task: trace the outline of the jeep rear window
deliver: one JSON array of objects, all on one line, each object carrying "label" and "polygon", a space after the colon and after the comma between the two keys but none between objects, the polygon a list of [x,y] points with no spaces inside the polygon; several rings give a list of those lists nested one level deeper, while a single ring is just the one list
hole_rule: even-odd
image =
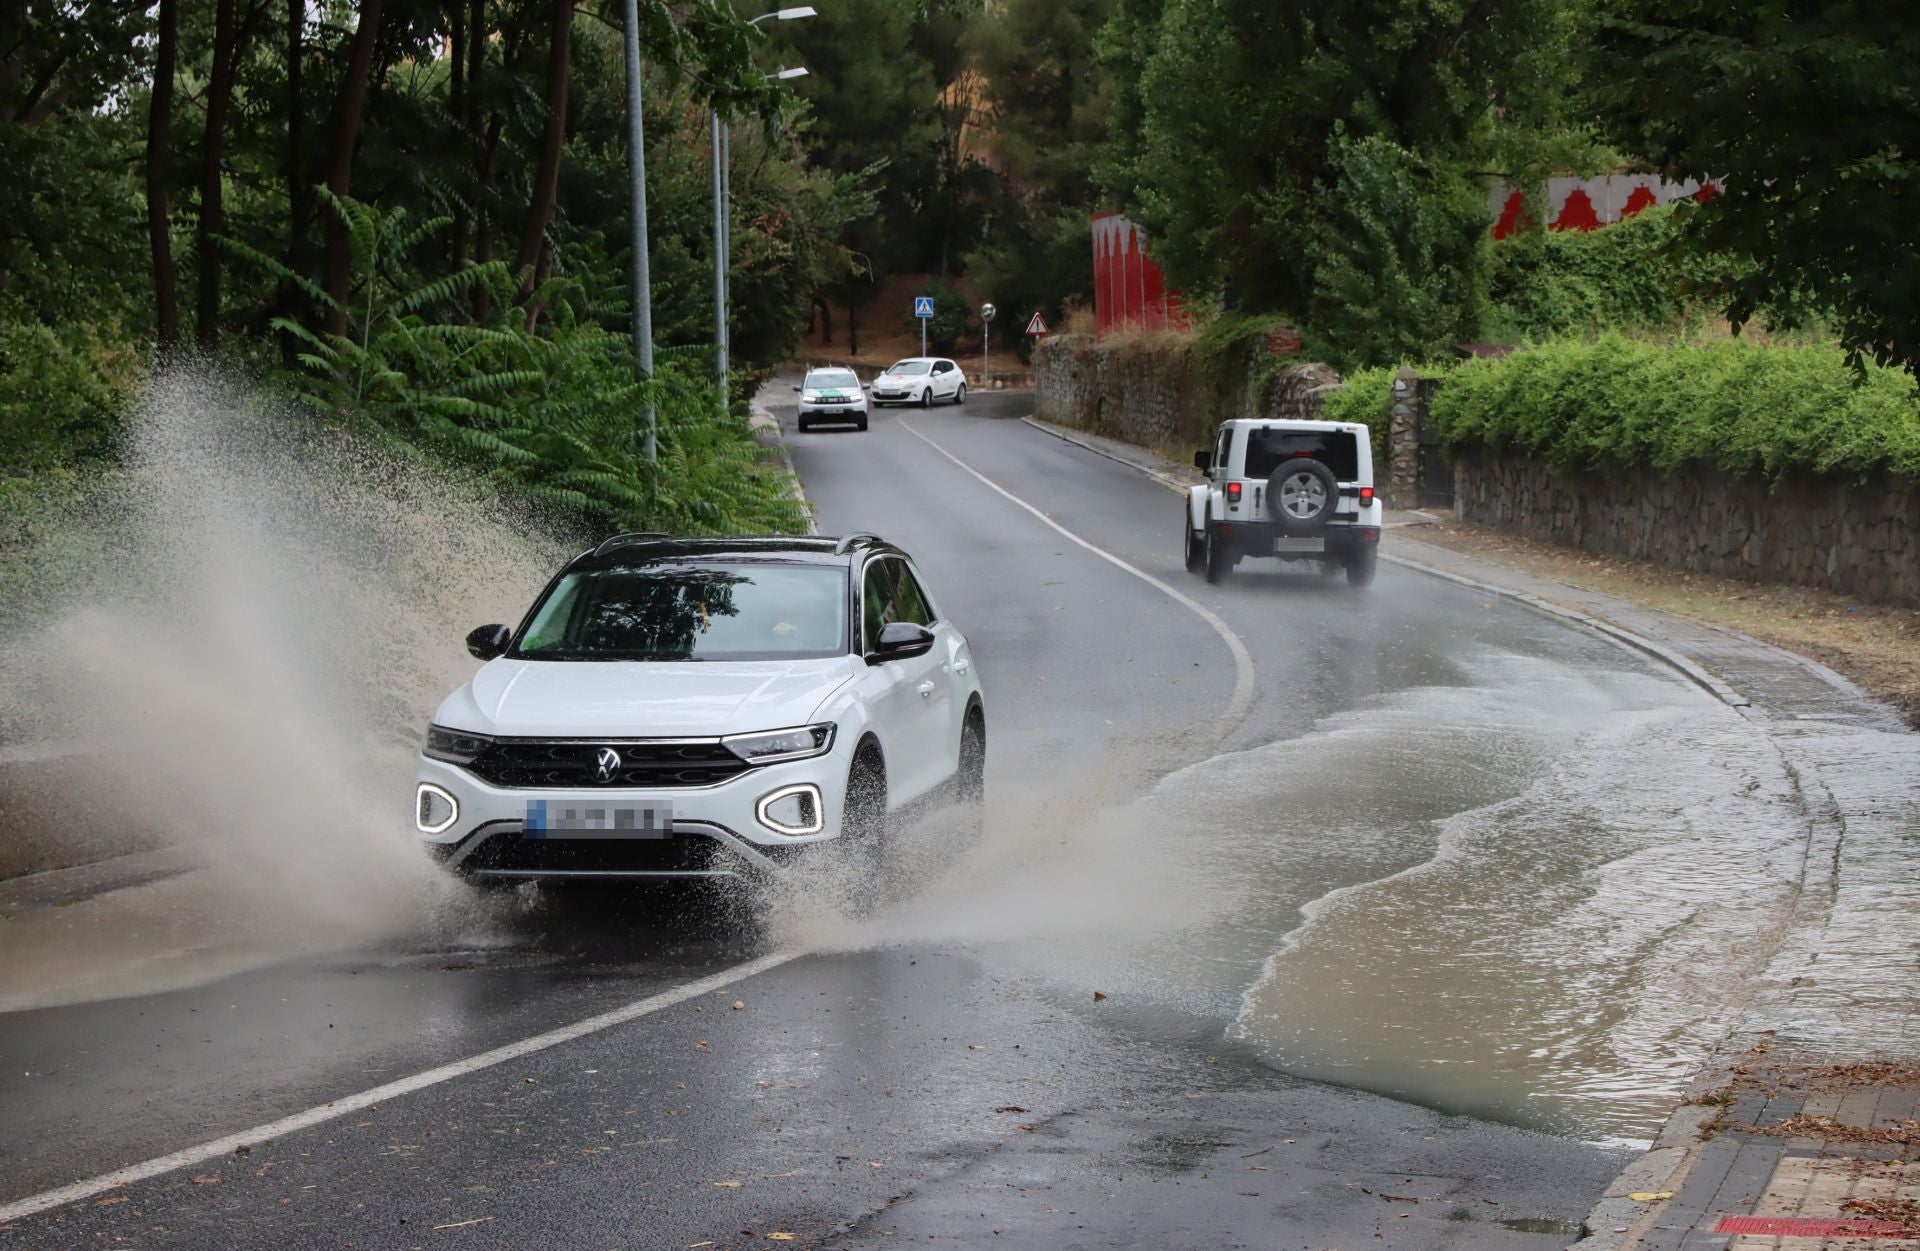
[{"label": "jeep rear window", "polygon": [[1243,473],[1248,479],[1269,477],[1283,461],[1303,455],[1314,457],[1326,463],[1339,482],[1353,482],[1359,478],[1359,461],[1356,435],[1346,431],[1304,431],[1269,428],[1250,428]]},{"label": "jeep rear window", "polygon": [[837,566],[732,562],[697,565],[665,565],[577,572],[564,575],[537,607],[511,656],[527,660],[738,661],[820,658],[846,654],[848,647],[846,570]]}]

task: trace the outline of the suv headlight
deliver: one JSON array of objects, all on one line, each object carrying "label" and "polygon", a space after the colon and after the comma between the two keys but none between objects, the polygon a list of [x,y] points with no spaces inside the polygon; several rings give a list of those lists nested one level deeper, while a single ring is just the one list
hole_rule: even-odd
[{"label": "suv headlight", "polygon": [[814,757],[830,751],[834,741],[836,726],[831,722],[787,729],[729,736],[722,739],[723,744],[746,762],[757,765]]},{"label": "suv headlight", "polygon": [[422,753],[432,759],[462,765],[471,764],[494,740],[488,736],[429,725]]}]

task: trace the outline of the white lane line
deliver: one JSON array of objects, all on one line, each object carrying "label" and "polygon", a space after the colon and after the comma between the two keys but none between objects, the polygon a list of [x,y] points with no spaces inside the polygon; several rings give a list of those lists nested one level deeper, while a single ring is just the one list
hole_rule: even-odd
[{"label": "white lane line", "polygon": [[237,1147],[259,1145],[417,1091],[520,1058],[638,1019],[777,967],[806,953],[798,950],[765,956],[710,976],[557,1029],[324,1104],[263,1125],[1,1205],[0,1225],[171,1172],[230,1155]]},{"label": "white lane line", "polygon": [[1227,709],[1217,722],[1217,738],[1222,739],[1240,724],[1249,710],[1254,686],[1254,667],[1249,652],[1241,639],[1221,617],[1183,592],[1063,527],[1040,509],[991,480],[914,427],[903,417],[897,421],[900,426],[990,489],[1031,514],[1063,537],[1147,583],[1199,616],[1219,635],[1233,657],[1236,673],[1234,691]]}]

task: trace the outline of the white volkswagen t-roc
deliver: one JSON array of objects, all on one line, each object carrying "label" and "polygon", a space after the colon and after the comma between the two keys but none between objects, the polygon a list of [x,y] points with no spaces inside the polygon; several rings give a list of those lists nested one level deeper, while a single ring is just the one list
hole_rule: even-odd
[{"label": "white volkswagen t-roc", "polygon": [[926,800],[983,804],[986,732],[982,687],[964,635],[946,618],[909,555],[875,536],[684,539],[640,533],[616,536],[570,561],[549,583],[518,627],[482,626],[466,638],[482,668],[439,706],[418,763],[415,821],[420,840],[447,869],[475,879],[714,877],[777,869],[812,845],[842,840],[844,851],[876,856],[893,813]]}]

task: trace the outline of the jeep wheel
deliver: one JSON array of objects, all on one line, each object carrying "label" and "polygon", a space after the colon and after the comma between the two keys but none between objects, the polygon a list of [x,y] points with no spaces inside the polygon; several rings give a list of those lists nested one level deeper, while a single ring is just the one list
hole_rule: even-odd
[{"label": "jeep wheel", "polygon": [[1338,500],[1338,484],[1332,471],[1323,461],[1309,457],[1298,457],[1283,462],[1269,478],[1265,495],[1268,509],[1284,533],[1290,535],[1317,533],[1332,516]]},{"label": "jeep wheel", "polygon": [[1205,566],[1206,555],[1204,534],[1193,530],[1188,521],[1186,510],[1183,506],[1182,524],[1183,536],[1183,551],[1185,566],[1189,572],[1200,572]]},{"label": "jeep wheel", "polygon": [[1347,583],[1353,587],[1364,587],[1370,585],[1376,573],[1378,557],[1377,548],[1368,546],[1350,556],[1346,565]]},{"label": "jeep wheel", "polygon": [[1204,565],[1205,579],[1209,584],[1218,584],[1224,579],[1232,568],[1231,558],[1226,549],[1225,540],[1219,536],[1217,528],[1214,524],[1208,523],[1205,533]]}]

